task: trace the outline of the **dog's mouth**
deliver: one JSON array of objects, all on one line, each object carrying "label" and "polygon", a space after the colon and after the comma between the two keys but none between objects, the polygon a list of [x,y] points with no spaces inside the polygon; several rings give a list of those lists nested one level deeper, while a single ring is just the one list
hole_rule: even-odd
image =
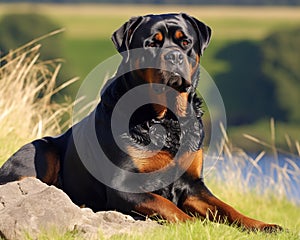
[{"label": "dog's mouth", "polygon": [[153,104],[153,108],[157,115],[157,118],[160,119],[166,116],[170,112],[176,116],[181,117],[185,117],[187,114],[187,110],[189,102],[188,97],[192,90],[192,86],[190,81],[186,80],[186,79],[180,72],[176,71],[171,72],[169,71],[160,70],[160,71],[151,72],[153,73],[156,81],[150,81],[151,85],[150,96],[160,102],[159,104]]},{"label": "dog's mouth", "polygon": [[160,94],[164,93],[170,89],[171,88],[167,88],[170,87],[180,93],[185,92],[189,92],[191,85],[190,81],[186,80],[185,77],[184,78],[180,72],[173,71],[175,72],[164,71],[162,70],[159,75],[161,80],[159,84],[154,84],[153,89],[155,93]]},{"label": "dog's mouth", "polygon": [[175,72],[171,72],[171,73],[167,75],[167,85],[175,89],[176,90],[181,91],[179,90],[183,90],[185,89],[181,87],[183,87],[182,84],[185,80],[180,74],[181,73]]}]

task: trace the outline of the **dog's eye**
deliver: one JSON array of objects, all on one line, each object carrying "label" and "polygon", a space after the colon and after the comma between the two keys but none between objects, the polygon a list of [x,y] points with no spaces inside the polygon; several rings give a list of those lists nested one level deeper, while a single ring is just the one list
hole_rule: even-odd
[{"label": "dog's eye", "polygon": [[190,43],[190,41],[186,39],[183,39],[182,42],[183,47],[184,46],[188,46]]},{"label": "dog's eye", "polygon": [[161,43],[163,42],[155,41],[156,40],[149,42],[145,45],[148,47],[159,47],[163,44]]},{"label": "dog's eye", "polygon": [[156,47],[156,43],[155,42],[149,43],[148,47],[149,46],[150,47]]},{"label": "dog's eye", "polygon": [[147,40],[144,45],[146,47],[157,47],[157,43],[155,41],[151,41]]}]

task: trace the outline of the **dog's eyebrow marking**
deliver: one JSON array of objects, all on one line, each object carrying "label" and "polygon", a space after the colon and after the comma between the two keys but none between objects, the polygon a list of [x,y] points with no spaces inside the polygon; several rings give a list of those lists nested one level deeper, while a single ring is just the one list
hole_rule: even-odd
[{"label": "dog's eyebrow marking", "polygon": [[154,39],[157,41],[162,41],[163,39],[163,34],[160,32],[159,32],[155,34]]},{"label": "dog's eyebrow marking", "polygon": [[178,39],[182,38],[184,35],[182,31],[181,30],[177,30],[175,33],[175,38]]}]

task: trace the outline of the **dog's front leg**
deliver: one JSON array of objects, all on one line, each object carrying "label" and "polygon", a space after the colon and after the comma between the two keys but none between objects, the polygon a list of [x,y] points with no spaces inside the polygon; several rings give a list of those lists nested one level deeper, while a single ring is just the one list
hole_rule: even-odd
[{"label": "dog's front leg", "polygon": [[161,217],[169,222],[185,221],[190,220],[193,218],[191,217],[180,209],[173,203],[167,199],[159,195],[151,193],[146,194],[148,199],[147,199],[140,203],[136,205],[135,210],[140,213],[149,216],[157,215]]},{"label": "dog's front leg", "polygon": [[127,214],[136,214],[141,215],[147,217],[156,217],[161,218],[168,221],[168,222],[187,221],[193,218],[180,209],[173,203],[167,199],[159,195],[152,193],[127,193],[115,191],[114,192],[110,192],[109,197],[109,208],[114,209]]},{"label": "dog's front leg", "polygon": [[281,230],[283,229],[279,226],[274,224],[268,224],[248,217],[242,214],[232,207],[220,200],[211,193],[202,182],[201,186],[198,185],[197,193],[189,195],[186,199],[183,204],[183,209],[189,214],[195,216],[204,217],[202,218],[208,217],[212,221],[220,222],[223,223],[234,224],[246,230],[271,232]]}]

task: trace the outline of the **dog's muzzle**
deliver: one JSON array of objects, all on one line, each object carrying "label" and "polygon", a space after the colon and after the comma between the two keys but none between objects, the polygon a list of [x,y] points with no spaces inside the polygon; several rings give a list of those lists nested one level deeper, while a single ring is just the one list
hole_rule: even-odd
[{"label": "dog's muzzle", "polygon": [[185,92],[191,85],[190,77],[186,74],[190,71],[187,71],[188,67],[188,65],[184,55],[178,50],[172,50],[167,52],[164,56],[164,60],[168,71],[164,71],[164,77],[166,81],[167,79],[167,85],[180,92]]}]

